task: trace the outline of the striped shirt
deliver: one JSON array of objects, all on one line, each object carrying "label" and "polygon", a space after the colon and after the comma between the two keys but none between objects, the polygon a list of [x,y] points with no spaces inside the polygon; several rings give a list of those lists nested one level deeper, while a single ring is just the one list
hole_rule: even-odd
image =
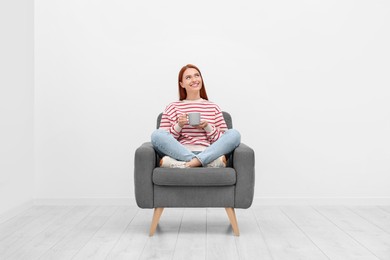
[{"label": "striped shirt", "polygon": [[[174,136],[179,142],[187,147],[203,147],[203,149],[219,139],[223,133],[228,129],[220,107],[214,103],[204,99],[200,99],[192,101],[190,100],[177,101],[168,105],[163,113],[160,124],[160,128],[166,130]],[[188,124],[184,125],[182,129],[178,124],[178,117],[183,114],[191,112],[199,112],[201,115],[201,121],[208,121],[208,126],[204,129],[198,129]]]}]

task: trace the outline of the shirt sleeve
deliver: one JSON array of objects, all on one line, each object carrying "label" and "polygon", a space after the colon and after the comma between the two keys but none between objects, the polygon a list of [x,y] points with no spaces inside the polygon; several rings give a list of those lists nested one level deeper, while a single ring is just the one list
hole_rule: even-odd
[{"label": "shirt sleeve", "polygon": [[167,131],[174,136],[175,140],[179,138],[181,134],[181,128],[178,124],[177,121],[178,119],[175,107],[171,104],[166,107],[166,108],[163,113],[162,116],[159,128]]},{"label": "shirt sleeve", "polygon": [[[209,125],[208,127],[205,128],[207,138],[211,144],[212,143],[213,143],[219,139],[228,128],[223,116],[223,114],[220,108],[216,104],[215,113],[215,123],[214,125],[209,124]],[[211,127],[209,127],[210,126],[211,125]]]}]

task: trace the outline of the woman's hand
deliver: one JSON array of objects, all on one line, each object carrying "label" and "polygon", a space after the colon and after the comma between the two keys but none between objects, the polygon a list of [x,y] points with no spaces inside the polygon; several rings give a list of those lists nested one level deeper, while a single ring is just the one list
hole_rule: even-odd
[{"label": "woman's hand", "polygon": [[185,125],[189,122],[188,121],[187,114],[181,114],[178,118],[178,124],[182,129],[184,126]]},{"label": "woman's hand", "polygon": [[208,126],[208,122],[206,121],[201,121],[199,125],[195,126],[195,127],[199,129],[203,129],[207,127]]}]

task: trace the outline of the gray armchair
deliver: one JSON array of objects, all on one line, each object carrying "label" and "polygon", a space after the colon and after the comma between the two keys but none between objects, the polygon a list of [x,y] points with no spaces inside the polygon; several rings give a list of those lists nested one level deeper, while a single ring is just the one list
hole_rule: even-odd
[{"label": "gray armchair", "polygon": [[[252,204],[254,192],[255,166],[254,150],[242,143],[228,156],[228,164],[226,168],[208,168],[202,167],[181,169],[179,168],[162,168],[158,166],[160,158],[153,148],[151,142],[145,142],[135,151],[134,174],[135,194],[137,205],[141,208],[155,208],[149,235],[153,236],[164,208],[169,207],[224,207],[226,211],[233,230],[234,235],[239,236],[239,231],[234,208],[249,208]],[[232,128],[232,120],[229,113],[223,112],[228,128]],[[157,117],[157,128],[159,127],[162,114]]]}]

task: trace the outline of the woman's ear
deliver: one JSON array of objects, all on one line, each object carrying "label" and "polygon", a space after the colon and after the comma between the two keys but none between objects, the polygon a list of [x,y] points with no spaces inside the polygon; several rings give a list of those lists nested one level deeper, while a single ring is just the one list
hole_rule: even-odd
[{"label": "woman's ear", "polygon": [[182,82],[179,82],[180,86],[183,88],[184,88]]}]

